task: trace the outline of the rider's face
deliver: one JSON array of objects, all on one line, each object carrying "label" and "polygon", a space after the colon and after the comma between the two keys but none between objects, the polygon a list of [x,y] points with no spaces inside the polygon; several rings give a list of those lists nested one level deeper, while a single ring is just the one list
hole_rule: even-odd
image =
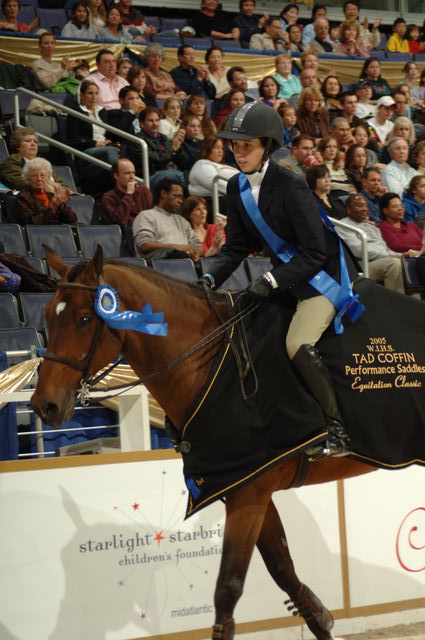
[{"label": "rider's face", "polygon": [[241,171],[245,173],[255,172],[260,168],[264,153],[264,147],[259,137],[251,140],[234,140],[233,145],[233,151],[236,162]]}]

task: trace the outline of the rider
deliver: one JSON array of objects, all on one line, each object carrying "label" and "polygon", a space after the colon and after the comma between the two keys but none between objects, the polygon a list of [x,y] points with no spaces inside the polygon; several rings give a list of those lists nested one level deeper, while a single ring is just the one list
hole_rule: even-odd
[{"label": "rider", "polygon": [[[223,131],[217,135],[231,142],[236,162],[241,172],[229,181],[227,191],[227,211],[226,243],[213,262],[209,272],[200,279],[210,287],[219,287],[251,252],[266,249],[272,258],[273,268],[258,279],[246,290],[245,295],[249,302],[262,303],[273,291],[290,292],[298,301],[286,338],[286,349],[295,369],[324,412],[328,434],[326,442],[307,451],[312,459],[318,459],[326,455],[344,456],[350,454],[350,443],[338,409],[333,385],[327,368],[315,346],[322,335],[344,305],[341,316],[352,302],[361,306],[353,295],[350,283],[358,274],[350,258],[341,246],[336,233],[321,218],[315,201],[304,180],[270,160],[271,153],[281,147],[283,134],[281,120],[275,110],[261,102],[251,102],[240,107],[231,114]],[[322,277],[326,280],[330,275],[334,285],[343,284],[342,273],[345,256],[345,276],[346,286],[342,298],[346,305],[339,304],[341,297],[333,303],[313,286]],[[263,229],[264,222],[276,242]],[[279,248],[279,242],[285,246]]]}]

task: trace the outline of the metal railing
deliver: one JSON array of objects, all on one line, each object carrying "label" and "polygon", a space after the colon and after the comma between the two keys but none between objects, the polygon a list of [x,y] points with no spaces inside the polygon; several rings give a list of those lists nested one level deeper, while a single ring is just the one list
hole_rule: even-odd
[{"label": "metal railing", "polygon": [[[37,93],[22,87],[15,89],[14,96],[14,115],[16,127],[22,126],[20,122],[20,117],[19,94],[25,94],[57,109],[92,125],[94,124],[94,120],[87,116]],[[101,121],[96,120],[95,125],[133,143],[141,148],[143,180],[136,178],[138,182],[142,182],[149,188],[149,165],[148,150],[146,142],[135,135],[130,134]],[[44,134],[38,133],[39,138],[60,149],[83,159],[105,169],[110,170],[112,165],[89,155]]]}]

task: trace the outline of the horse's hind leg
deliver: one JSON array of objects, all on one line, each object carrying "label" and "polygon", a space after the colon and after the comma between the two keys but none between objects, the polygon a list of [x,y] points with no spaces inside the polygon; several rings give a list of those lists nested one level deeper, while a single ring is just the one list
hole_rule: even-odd
[{"label": "horse's hind leg", "polygon": [[270,500],[258,541],[257,546],[269,572],[279,587],[287,593],[294,606],[287,608],[296,614],[298,612],[304,619],[308,627],[318,640],[329,640],[333,638],[331,631],[333,624],[333,619],[331,614],[316,595],[305,585],[301,582],[296,574],[282,523],[275,506]]}]

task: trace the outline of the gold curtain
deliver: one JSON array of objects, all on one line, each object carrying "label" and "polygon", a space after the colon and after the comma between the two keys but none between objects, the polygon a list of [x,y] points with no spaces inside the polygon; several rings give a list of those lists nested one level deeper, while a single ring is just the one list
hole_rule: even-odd
[{"label": "gold curtain", "polygon": [[[0,393],[9,393],[23,389],[29,384],[35,373],[39,364],[42,362],[42,358],[35,358],[21,362],[8,368],[0,373]],[[0,409],[4,407],[8,402],[0,402]]]}]

